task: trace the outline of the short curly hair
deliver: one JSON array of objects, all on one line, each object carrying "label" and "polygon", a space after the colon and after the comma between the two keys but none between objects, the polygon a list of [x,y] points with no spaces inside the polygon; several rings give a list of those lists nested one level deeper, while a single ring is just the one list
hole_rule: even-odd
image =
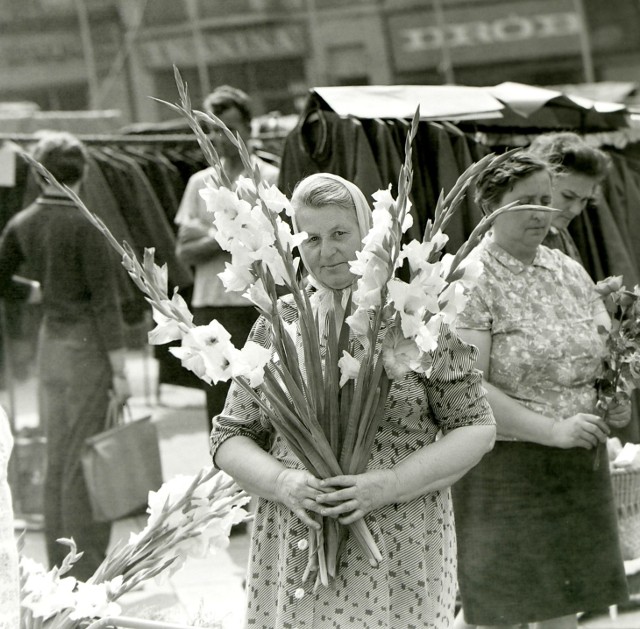
[{"label": "short curly hair", "polygon": [[504,195],[512,189],[517,182],[539,171],[545,171],[550,172],[550,167],[548,163],[536,155],[524,150],[519,150],[497,164],[488,166],[479,176],[475,183],[475,201],[486,216],[500,206],[500,202]]},{"label": "short curly hair", "polygon": [[32,157],[44,166],[55,178],[60,183],[70,185],[77,183],[82,177],[88,160],[88,153],[83,143],[71,133],[60,131],[43,131],[36,134],[40,137],[32,150]]},{"label": "short curly hair", "polygon": [[203,105],[206,112],[219,116],[226,111],[232,108],[236,108],[240,113],[243,120],[247,125],[251,124],[252,117],[251,106],[251,99],[245,92],[237,88],[227,85],[223,85],[218,87],[205,98]]},{"label": "short curly hair", "polygon": [[578,135],[572,132],[553,132],[543,134],[535,138],[529,147],[529,151],[549,162],[553,167],[555,172],[563,173],[570,172],[584,175],[599,181],[605,177],[610,163],[610,158],[600,149],[590,146]]}]

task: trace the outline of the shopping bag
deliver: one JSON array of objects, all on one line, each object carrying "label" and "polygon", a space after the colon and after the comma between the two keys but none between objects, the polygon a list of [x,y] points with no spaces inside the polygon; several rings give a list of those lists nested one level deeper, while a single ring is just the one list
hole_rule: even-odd
[{"label": "shopping bag", "polygon": [[106,431],[86,439],[81,457],[84,476],[95,521],[112,521],[144,511],[148,503],[148,492],[157,490],[163,482],[157,431],[149,416],[133,420],[125,420],[121,405],[112,402],[109,407]]}]

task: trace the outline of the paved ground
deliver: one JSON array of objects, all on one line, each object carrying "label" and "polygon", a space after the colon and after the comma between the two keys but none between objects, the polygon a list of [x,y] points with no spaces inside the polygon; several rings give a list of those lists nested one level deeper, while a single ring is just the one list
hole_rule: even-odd
[{"label": "paved ground", "polygon": [[[163,583],[149,582],[140,590],[129,594],[121,600],[126,615],[160,621],[212,627],[219,629],[239,629],[242,625],[244,602],[243,578],[248,554],[248,534],[232,535],[229,548],[213,557],[190,561],[169,580]],[[167,385],[157,388],[156,365],[146,352],[133,352],[128,359],[129,370],[133,377],[134,397],[132,404],[135,416],[151,413],[159,434],[164,478],[168,479],[177,474],[193,474],[210,463],[208,451],[204,395],[197,390]],[[640,629],[640,607],[632,606],[581,618],[580,627],[591,629]],[[17,384],[13,398],[14,415],[20,427],[37,426],[34,380],[28,379]],[[36,524],[25,532],[24,554],[45,563],[44,537]],[[128,537],[130,532],[140,530],[144,525],[144,517],[121,520],[113,526],[112,542]],[[0,391],[0,403],[8,407],[7,391]],[[18,529],[24,528],[20,522]]]},{"label": "paved ground", "polygon": [[[224,629],[237,629],[242,626],[244,603],[243,581],[248,552],[248,533],[231,536],[229,548],[205,559],[190,559],[182,569],[165,582],[148,581],[142,589],[128,594],[120,600],[125,615],[166,622],[196,624]],[[133,377],[134,397],[131,402],[134,417],[151,414],[158,431],[164,478],[168,479],[178,474],[195,474],[203,467],[210,465],[208,449],[204,395],[200,390],[163,384],[157,392],[156,364],[145,353],[132,353],[128,360],[129,371]],[[13,392],[14,417],[18,428],[35,427],[38,421],[35,406],[35,380],[27,379],[15,384]],[[46,564],[45,544],[38,517],[27,514],[17,522],[16,533],[24,533],[24,554]],[[147,518],[141,516],[117,521],[112,528],[112,544],[143,528]],[[8,407],[7,391],[0,391],[0,403]],[[13,499],[19,508],[19,496]]]}]

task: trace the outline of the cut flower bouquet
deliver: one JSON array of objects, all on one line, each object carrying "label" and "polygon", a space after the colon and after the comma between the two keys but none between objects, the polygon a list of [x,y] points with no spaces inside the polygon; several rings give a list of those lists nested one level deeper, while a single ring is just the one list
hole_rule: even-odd
[{"label": "cut flower bouquet", "polygon": [[149,578],[167,577],[177,571],[189,557],[201,557],[228,546],[231,526],[247,519],[248,514],[244,507],[251,499],[224,473],[208,467],[194,476],[177,476],[164,483],[157,492],[150,492],[147,524],[140,532],[132,533],[126,542],[121,542],[108,552],[105,559],[91,578],[86,582],[79,581],[67,574],[82,554],[77,549],[73,540],[58,540],[71,548],[63,564],[48,571],[40,564],[25,557],[20,561],[21,589],[21,629],[75,629],[87,626],[92,619],[119,616],[121,609],[116,600]]},{"label": "cut flower bouquet", "polygon": [[[180,347],[170,348],[183,364],[208,383],[231,379],[255,402],[307,470],[320,479],[365,471],[391,383],[412,370],[428,377],[442,324],[451,326],[464,302],[461,280],[481,271],[466,261],[467,255],[501,212],[533,207],[512,204],[483,219],[457,253],[442,255],[447,241],[446,226],[467,192],[470,183],[486,164],[507,157],[490,155],[470,167],[447,195],[440,196],[433,220],[428,220],[423,240],[406,243],[403,235],[412,224],[409,195],[412,183],[411,148],[420,117],[417,110],[406,138],[405,157],[394,198],[389,188],[373,194],[372,226],[350,266],[355,285],[339,308],[328,310],[325,321],[319,321],[318,306],[304,280],[299,280],[299,259],[295,252],[308,235],[294,232],[282,215],[293,216],[291,203],[277,188],[262,181],[241,138],[233,133],[215,116],[192,110],[185,84],[175,72],[182,102],[168,105],[187,119],[213,171],[209,185],[201,193],[211,214],[212,226],[220,247],[232,255],[221,278],[227,290],[239,292],[249,299],[270,325],[270,349],[248,341],[242,349],[234,347],[226,330],[215,320],[204,326],[195,326],[190,311],[178,291],[168,294],[166,267],[155,265],[152,250],[146,250],[141,264],[127,243],[120,244],[72,191],[65,191],[121,254],[125,268],[152,306],[156,327],[148,334],[151,344],[180,340]],[[346,535],[345,527],[332,518],[324,518],[321,529],[309,531],[309,559],[305,579],[314,574],[316,584],[326,585],[336,576],[339,552]],[[201,123],[216,127],[235,145],[249,174],[232,185]],[[364,518],[347,526],[374,567],[383,559]],[[280,318],[278,295],[288,291],[300,316],[294,330]],[[409,268],[408,282],[398,277],[400,267]],[[358,359],[353,345],[357,343],[365,350]]]},{"label": "cut flower bouquet", "polygon": [[[602,298],[611,319],[611,326],[606,335],[606,354],[601,375],[596,382],[598,399],[597,406],[606,422],[611,409],[617,406],[630,404],[632,392],[640,386],[640,286],[636,285],[632,290],[625,289],[622,276],[611,276],[597,283],[596,290]],[[594,470],[599,466],[601,445],[599,444],[594,462]]]}]

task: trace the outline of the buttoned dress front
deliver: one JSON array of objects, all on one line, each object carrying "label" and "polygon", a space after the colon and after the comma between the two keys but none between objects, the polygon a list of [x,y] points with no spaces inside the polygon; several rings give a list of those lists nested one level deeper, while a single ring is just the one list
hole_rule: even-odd
[{"label": "buttoned dress front", "polygon": [[[373,569],[353,538],[348,537],[339,562],[338,576],[330,586],[313,589],[313,583],[303,583],[302,578],[308,559],[306,527],[285,505],[259,498],[253,526],[247,588],[248,601],[247,626],[251,628],[278,629],[384,629],[445,628],[451,623],[456,593],[456,565],[455,540],[449,489],[427,494],[405,503],[386,506],[369,513],[365,518],[384,559],[378,567]],[[430,379],[411,373],[402,380],[393,383],[386,404],[386,412],[373,446],[367,469],[390,468],[416,450],[433,442],[439,430],[448,431],[471,425],[493,425],[494,420],[481,388],[479,373],[473,368],[476,351],[447,329],[441,335]],[[251,438],[290,469],[303,467],[247,394],[233,383],[223,413],[216,418],[211,436],[212,454],[228,438],[241,435]],[[268,323],[260,318],[250,337],[265,347],[270,347]],[[286,298],[281,301],[282,318],[288,323],[297,321],[297,311]]]}]

